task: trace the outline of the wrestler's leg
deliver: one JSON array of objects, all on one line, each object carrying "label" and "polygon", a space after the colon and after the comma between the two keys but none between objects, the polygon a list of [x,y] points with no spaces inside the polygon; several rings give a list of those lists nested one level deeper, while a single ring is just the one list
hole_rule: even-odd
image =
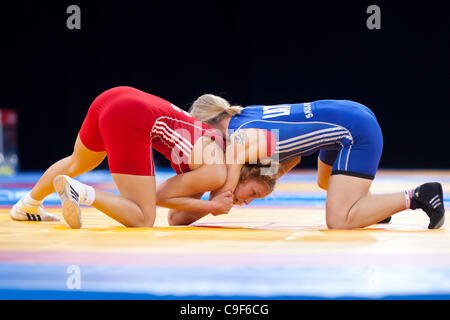
[{"label": "wrestler's leg", "polygon": [[400,192],[389,194],[370,194],[369,189],[372,183],[372,180],[341,174],[339,175],[333,175],[329,178],[326,205],[326,216],[327,226],[331,229],[343,229],[363,227],[374,224],[391,216],[396,213],[406,209],[404,192]]}]

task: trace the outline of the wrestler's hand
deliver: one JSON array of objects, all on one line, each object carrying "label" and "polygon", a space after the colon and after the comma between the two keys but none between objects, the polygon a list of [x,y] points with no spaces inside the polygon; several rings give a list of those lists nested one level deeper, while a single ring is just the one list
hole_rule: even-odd
[{"label": "wrestler's hand", "polygon": [[231,209],[233,205],[233,195],[231,191],[227,191],[222,193],[221,193],[211,199],[213,209],[214,210],[210,213],[216,216],[216,215],[227,214]]}]

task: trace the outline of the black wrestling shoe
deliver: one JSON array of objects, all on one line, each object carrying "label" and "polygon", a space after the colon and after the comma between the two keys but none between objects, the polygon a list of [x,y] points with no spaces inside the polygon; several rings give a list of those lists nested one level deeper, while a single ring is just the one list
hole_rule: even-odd
[{"label": "black wrestling shoe", "polygon": [[383,220],[378,222],[377,224],[384,224],[385,223],[386,224],[390,222],[391,221],[391,217],[389,217]]},{"label": "black wrestling shoe", "polygon": [[445,220],[445,213],[443,195],[442,187],[440,183],[433,182],[435,183],[426,183],[421,185],[414,190],[414,194],[411,200],[410,208],[414,210],[414,209],[421,208],[429,216],[430,220],[429,224],[428,229],[436,229],[440,228],[443,224]]}]

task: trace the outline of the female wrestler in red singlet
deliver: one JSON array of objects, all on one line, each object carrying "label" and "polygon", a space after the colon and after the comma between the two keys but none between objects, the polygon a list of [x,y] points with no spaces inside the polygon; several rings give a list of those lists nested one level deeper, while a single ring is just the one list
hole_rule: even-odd
[{"label": "female wrestler in red singlet", "polygon": [[[189,114],[163,99],[130,87],[117,87],[106,91],[96,98],[90,107],[75,143],[73,154],[53,164],[43,175],[33,189],[12,208],[10,214],[14,220],[53,221],[59,218],[44,211],[42,204],[44,198],[56,190],[62,201],[63,215],[70,228],[81,228],[80,204],[91,205],[126,226],[132,227],[145,226],[153,226],[155,220],[156,204],[174,209],[178,209],[209,212],[215,214],[227,212],[232,206],[232,193],[225,193],[211,201],[204,201],[187,196],[217,189],[222,186],[226,178],[226,168],[223,161],[223,140],[214,130],[197,120]],[[120,195],[106,192],[93,188],[71,178],[93,169],[99,165],[107,155],[109,168]],[[166,181],[156,189],[151,147],[164,154],[171,163],[178,175]],[[210,155],[207,160],[205,154]]]}]

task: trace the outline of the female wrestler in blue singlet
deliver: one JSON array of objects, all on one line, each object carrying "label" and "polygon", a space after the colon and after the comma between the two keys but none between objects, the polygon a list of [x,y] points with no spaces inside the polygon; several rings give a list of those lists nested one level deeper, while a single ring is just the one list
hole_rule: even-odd
[{"label": "female wrestler in blue singlet", "polygon": [[[280,176],[292,168],[300,161],[300,157],[310,155],[318,151],[318,185],[327,191],[326,208],[326,221],[329,228],[354,228],[367,226],[389,218],[395,213],[408,209],[422,208],[430,218],[429,229],[442,227],[445,212],[443,202],[442,186],[438,183],[426,183],[414,189],[390,194],[371,194],[369,190],[377,170],[382,152],[383,139],[380,127],[375,116],[371,110],[356,102],[344,100],[321,100],[308,103],[288,104],[269,106],[255,105],[244,108],[232,107],[225,99],[212,95],[202,95],[194,103],[190,111],[196,118],[221,131],[228,140],[227,150],[236,150],[236,144],[245,145],[245,161],[249,161],[262,158],[261,152],[252,155],[252,146],[258,145],[258,150],[269,150],[271,141],[275,145],[273,156],[280,161]],[[242,163],[228,163],[228,179],[222,190],[235,190],[237,184]],[[235,193],[235,202],[248,204],[253,199],[251,195],[242,200]],[[268,139],[260,139],[262,131]]]}]

